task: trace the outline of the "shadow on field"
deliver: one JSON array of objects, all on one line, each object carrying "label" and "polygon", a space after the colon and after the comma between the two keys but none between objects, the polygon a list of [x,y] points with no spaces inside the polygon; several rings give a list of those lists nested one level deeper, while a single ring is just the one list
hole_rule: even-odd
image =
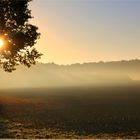
[{"label": "shadow on field", "polygon": [[57,128],[63,131],[73,131],[81,135],[86,135],[104,133],[127,133],[131,135],[132,132],[140,132],[140,112],[139,108],[140,104],[139,100],[140,98],[140,87],[127,86],[125,87],[119,87],[87,88],[74,88],[70,89],[68,88],[64,89],[48,90],[40,92],[38,91],[39,95],[43,97],[44,103],[40,108],[41,111],[37,112],[34,117],[37,122],[37,126],[42,126],[46,127],[47,126]]},{"label": "shadow on field", "polygon": [[10,136],[7,125],[8,121],[6,120],[4,116],[3,109],[4,109],[2,104],[0,101],[0,138],[10,138]]},{"label": "shadow on field", "polygon": [[[140,102],[140,86],[121,86],[119,87],[84,87],[72,88],[34,89],[18,89],[9,91],[9,95],[12,96],[10,105],[7,105],[5,111],[10,122],[14,122],[13,129],[19,132],[21,138],[31,136],[31,138],[39,137],[42,138],[47,138],[45,137],[54,138],[57,134],[59,137],[61,132],[67,136],[71,132],[79,136],[84,136],[106,134],[115,134],[113,133],[122,134],[122,133],[126,136],[134,136],[140,133],[140,108],[139,110]],[[1,119],[0,124],[0,138],[8,137],[7,122]],[[3,113],[3,108],[4,107],[0,106],[0,113],[6,115]],[[54,130],[49,134],[47,130]],[[17,133],[12,136],[17,136]]]}]

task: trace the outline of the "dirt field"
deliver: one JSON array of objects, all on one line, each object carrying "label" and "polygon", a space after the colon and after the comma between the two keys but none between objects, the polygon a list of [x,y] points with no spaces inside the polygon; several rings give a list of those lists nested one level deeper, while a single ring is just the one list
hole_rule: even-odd
[{"label": "dirt field", "polygon": [[82,87],[72,88],[34,89],[23,89],[1,90],[0,93],[0,138],[140,138],[140,86],[124,86],[120,87]]}]

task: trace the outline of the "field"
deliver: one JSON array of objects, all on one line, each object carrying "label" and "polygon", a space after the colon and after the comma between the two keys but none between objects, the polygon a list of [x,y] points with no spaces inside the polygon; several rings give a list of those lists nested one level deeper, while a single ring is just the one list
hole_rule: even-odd
[{"label": "field", "polygon": [[14,89],[0,90],[0,138],[140,138],[140,86],[136,86],[132,86],[96,87],[82,87],[56,88],[24,89]]}]

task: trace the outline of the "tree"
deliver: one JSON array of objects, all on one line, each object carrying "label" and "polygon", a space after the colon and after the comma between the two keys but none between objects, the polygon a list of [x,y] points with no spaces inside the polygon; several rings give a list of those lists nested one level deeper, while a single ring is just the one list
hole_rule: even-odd
[{"label": "tree", "polygon": [[8,72],[13,72],[11,71],[16,70],[16,66],[21,64],[26,66],[29,67],[32,65],[36,64],[37,60],[41,57],[42,53],[41,55],[34,47],[35,44],[37,39],[39,39],[40,35],[41,34],[36,31],[38,31],[38,27],[29,23],[29,19],[33,18],[32,17],[31,14],[31,10],[28,9],[29,2],[33,0],[0,0],[0,38],[4,43],[3,47],[0,48],[0,65],[4,70]]}]

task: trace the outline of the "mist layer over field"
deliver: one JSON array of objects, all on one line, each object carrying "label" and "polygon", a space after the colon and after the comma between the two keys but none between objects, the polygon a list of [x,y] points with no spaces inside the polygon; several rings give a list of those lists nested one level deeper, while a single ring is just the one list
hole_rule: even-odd
[{"label": "mist layer over field", "polygon": [[34,66],[29,69],[24,67],[18,67],[16,72],[10,73],[6,73],[2,71],[1,70],[0,83],[0,88],[26,88],[55,87],[63,87],[84,86],[103,86],[107,85],[111,86],[117,85],[121,85],[136,84],[140,79],[140,61],[138,60],[133,60],[129,61],[107,62],[92,63],[78,64],[67,65],[67,66],[53,64],[38,64]]},{"label": "mist layer over field", "polygon": [[140,101],[140,61],[138,60],[133,60],[131,61],[111,62],[105,63],[103,62],[97,63],[75,64],[67,66],[61,66],[53,64],[39,64],[29,69],[20,67],[13,73],[7,73],[1,72],[0,81],[0,138],[140,138]]}]

